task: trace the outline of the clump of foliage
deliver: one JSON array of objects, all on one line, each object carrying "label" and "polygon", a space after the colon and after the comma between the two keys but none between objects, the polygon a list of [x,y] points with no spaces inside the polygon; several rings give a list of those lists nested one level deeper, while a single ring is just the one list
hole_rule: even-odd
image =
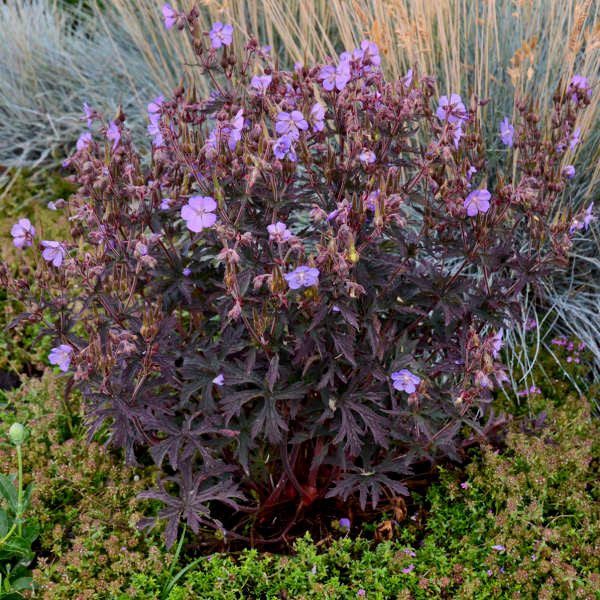
[{"label": "clump of foliage", "polygon": [[[112,122],[85,104],[87,126],[100,129],[83,133],[67,166],[74,168],[78,191],[65,206],[72,228],[70,240],[42,240],[33,290],[4,265],[2,279],[17,298],[30,304],[21,320],[40,323],[58,340],[49,357],[84,394],[91,435],[108,426],[110,444],[123,448],[129,464],[148,453],[166,475],[140,497],[163,501],[167,545],[174,544],[181,519],[195,532],[215,530],[228,540],[263,543],[282,540],[302,511],[321,498],[358,496],[361,506],[408,492],[403,480],[416,464],[442,456],[462,458],[461,428],[475,426],[483,438],[498,425],[488,408],[494,386],[507,379],[498,357],[503,326],[520,313],[520,292],[566,262],[571,233],[588,227],[592,210],[549,221],[550,211],[570,174],[561,170],[562,155],[580,143],[575,117],[589,101],[586,85],[558,87],[551,114],[542,119],[525,103],[519,103],[518,122],[503,124],[502,143],[519,150],[515,169],[488,183],[478,110],[485,102],[473,96],[467,108],[457,94],[436,99],[435,80],[413,74],[389,83],[382,74],[377,46],[367,40],[335,64],[297,65],[293,72],[280,71],[268,52],[250,39],[241,61],[230,51],[232,26],[216,23],[209,34],[197,27],[198,12],[178,13],[165,5],[166,27],[188,28],[201,70],[214,82],[214,93],[203,101],[180,86],[170,101],[160,97],[148,106],[153,148],[151,163],[146,165],[132,145],[122,110]],[[25,249],[36,240],[35,224],[20,220],[13,231],[14,243]],[[265,540],[259,528],[277,512],[281,526]]]}]

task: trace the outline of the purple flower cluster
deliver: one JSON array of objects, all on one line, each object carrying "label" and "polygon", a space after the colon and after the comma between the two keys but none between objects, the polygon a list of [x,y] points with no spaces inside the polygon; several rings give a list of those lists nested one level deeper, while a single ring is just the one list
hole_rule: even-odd
[{"label": "purple flower cluster", "polygon": [[360,47],[351,52],[344,52],[340,55],[338,66],[336,67],[330,65],[322,67],[319,76],[323,86],[326,91],[342,91],[351,80],[357,78],[361,77],[370,72],[374,67],[378,67],[381,61],[378,48],[374,43],[368,40],[363,40]]}]

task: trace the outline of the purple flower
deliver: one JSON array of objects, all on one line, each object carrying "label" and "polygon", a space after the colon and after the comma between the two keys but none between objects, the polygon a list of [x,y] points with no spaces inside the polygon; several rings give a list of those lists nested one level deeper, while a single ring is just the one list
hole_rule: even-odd
[{"label": "purple flower", "polygon": [[350,79],[350,64],[346,61],[342,61],[337,69],[332,66],[326,66],[322,68],[318,77],[318,78],[322,80],[324,89],[328,91],[335,89],[340,91],[344,89]]},{"label": "purple flower", "polygon": [[462,489],[468,489],[469,485],[469,483],[467,482],[462,482],[460,485]]},{"label": "purple flower", "polygon": [[290,135],[283,135],[274,142],[273,148],[273,152],[276,157],[281,160],[287,156],[292,162],[296,162],[296,155],[292,145],[293,140]]},{"label": "purple flower", "polygon": [[493,574],[493,571],[490,569],[487,570],[487,575],[490,576],[494,575]]},{"label": "purple flower", "polygon": [[335,210],[329,213],[326,218],[327,221],[331,221],[331,220],[335,219],[340,212],[340,209],[335,209]]},{"label": "purple flower", "polygon": [[205,228],[213,227],[218,217],[212,212],[218,207],[215,201],[211,196],[191,196],[187,204],[182,207],[181,212],[181,216],[186,222],[187,228],[196,233],[200,232]]},{"label": "purple flower", "polygon": [[47,261],[52,263],[56,267],[61,267],[62,262],[66,255],[66,250],[62,247],[61,243],[57,241],[53,241],[43,240],[41,245],[45,248],[42,253],[42,257]]},{"label": "purple flower", "polygon": [[294,140],[299,138],[299,130],[304,130],[308,129],[308,124],[300,111],[295,110],[290,113],[283,111],[278,114],[276,126],[275,128],[277,133],[281,135],[288,135]]},{"label": "purple flower", "polygon": [[579,126],[578,128],[576,128],[571,137],[569,143],[570,147],[572,151],[575,151],[575,148],[581,141],[580,137],[581,129]]},{"label": "purple flower", "polygon": [[182,272],[182,273],[185,277],[189,277],[192,271],[191,270],[189,267],[185,267]]},{"label": "purple flower", "polygon": [[336,69],[331,66],[326,66],[321,69],[318,78],[322,80],[323,85],[324,89],[328,91],[332,91],[335,87],[336,79]]},{"label": "purple flower", "polygon": [[446,118],[450,124],[458,121],[463,121],[467,119],[467,112],[459,94],[452,94],[449,101],[446,95],[440,97],[438,107],[436,111],[436,116],[443,122]]},{"label": "purple flower", "polygon": [[475,167],[471,166],[470,166],[466,174],[468,182],[469,181],[470,181],[473,174],[477,173],[477,169]]},{"label": "purple flower", "polygon": [[165,20],[165,26],[167,30],[171,28],[177,21],[177,14],[168,3],[165,3],[162,8],[162,13]]},{"label": "purple flower", "polygon": [[464,207],[467,211],[467,214],[472,217],[475,216],[479,213],[485,213],[489,210],[491,194],[487,189],[479,189],[470,193],[464,201]]},{"label": "purple flower", "polygon": [[220,22],[215,22],[209,34],[214,49],[218,49],[222,46],[229,46],[232,42],[232,36],[234,29],[231,24],[224,25]]},{"label": "purple flower", "polygon": [[362,588],[358,590],[357,593],[358,596],[364,596],[366,595],[366,591]]},{"label": "purple flower", "polygon": [[59,369],[64,372],[68,371],[72,356],[73,349],[70,345],[62,344],[57,347],[52,348],[49,353],[48,357],[50,364],[54,365],[58,365]]},{"label": "purple flower", "polygon": [[374,152],[370,150],[366,149],[362,149],[364,150],[360,153],[358,158],[365,163],[368,164],[375,162],[376,158],[376,156]]},{"label": "purple flower", "polygon": [[[592,91],[589,85],[588,80],[585,76],[575,75],[572,79],[569,85],[568,89],[568,93],[574,92],[578,90],[586,94],[590,97],[592,96]],[[572,93],[571,99],[575,102],[577,102],[577,97],[576,93]]]},{"label": "purple flower", "polygon": [[564,177],[569,179],[574,177],[576,170],[575,172],[575,167],[572,165],[567,165],[562,169],[562,174]]},{"label": "purple flower", "polygon": [[172,201],[173,203],[173,199],[169,198],[162,198],[160,206],[161,210],[168,210],[171,206]]},{"label": "purple flower", "polygon": [[320,102],[316,102],[313,106],[310,112],[310,121],[313,127],[313,132],[318,132],[324,130],[324,122],[325,110]]},{"label": "purple flower", "polygon": [[411,564],[407,567],[402,569],[402,571],[404,574],[408,574],[412,572],[414,570],[415,566],[414,564]]},{"label": "purple flower", "polygon": [[229,122],[229,126],[224,126],[217,130],[213,130],[210,135],[208,142],[208,145],[216,149],[217,135],[226,137],[229,149],[233,152],[241,138],[241,135],[244,124],[243,107],[236,114]]},{"label": "purple flower", "polygon": [[349,519],[347,518],[341,518],[339,521],[340,528],[341,527],[345,529],[350,530],[351,526],[351,523]]},{"label": "purple flower", "polygon": [[378,189],[369,193],[366,200],[366,207],[368,210],[375,211],[376,207],[376,203],[378,198],[380,194],[380,190]]},{"label": "purple flower", "polygon": [[160,120],[160,115],[163,103],[164,103],[164,97],[161,95],[159,95],[147,105],[147,110],[149,114],[150,121],[154,123]]},{"label": "purple flower", "polygon": [[311,573],[314,575],[316,575],[317,571],[317,569],[316,565],[313,565],[312,569],[311,567]]},{"label": "purple flower", "polygon": [[498,551],[501,552],[505,551],[505,547],[503,545],[497,544],[498,545],[493,545],[492,548],[493,549]]},{"label": "purple flower", "polygon": [[110,125],[108,129],[106,134],[108,139],[114,142],[113,143],[112,150],[114,151],[120,140],[121,135],[119,129],[114,121],[110,121]]},{"label": "purple flower", "polygon": [[593,205],[594,207],[594,202],[591,202],[589,206],[587,208],[584,214],[583,225],[583,227],[587,230],[588,227],[590,223],[596,219],[596,217],[592,215]]},{"label": "purple flower", "polygon": [[344,89],[351,78],[350,64],[346,61],[342,61],[336,70],[335,77],[335,86],[338,91],[340,91]]},{"label": "purple flower", "polygon": [[86,116],[88,128],[92,129],[91,128],[93,124],[93,112],[90,108],[86,101],[83,104],[84,111]]},{"label": "purple flower", "polygon": [[420,384],[421,379],[406,369],[403,369],[390,375],[393,382],[393,386],[396,390],[403,391],[409,394],[416,392],[416,386]]},{"label": "purple flower", "polygon": [[87,148],[91,145],[92,141],[92,134],[89,132],[82,132],[77,141],[76,146],[77,152]]},{"label": "purple flower", "polygon": [[317,268],[305,266],[299,266],[293,271],[284,275],[289,287],[292,289],[298,289],[302,287],[310,287],[318,284],[318,278],[320,273]]},{"label": "purple flower", "polygon": [[162,146],[164,143],[164,138],[161,131],[157,121],[157,123],[152,123],[146,127],[149,135],[154,136],[152,142],[153,146]]},{"label": "purple flower", "polygon": [[512,147],[513,145],[514,128],[509,121],[508,117],[505,117],[504,121],[500,124],[500,136],[503,143],[507,146]]},{"label": "purple flower", "polygon": [[449,128],[452,134],[455,148],[458,149],[460,139],[464,136],[464,132],[462,128],[462,121],[458,121],[454,123],[451,123]]},{"label": "purple flower", "polygon": [[413,75],[413,71],[414,70],[410,69],[409,70],[405,76],[401,79],[402,82],[405,87],[410,87],[412,81]]},{"label": "purple flower", "polygon": [[376,44],[368,40],[363,40],[361,43],[362,56],[361,57],[364,64],[370,64],[375,66],[379,66],[381,59],[379,54],[379,50]]},{"label": "purple flower", "polygon": [[13,237],[13,243],[15,247],[20,248],[28,247],[32,245],[32,239],[36,233],[35,229],[27,218],[21,218],[18,223],[14,224],[11,230],[11,234]]},{"label": "purple flower", "polygon": [[224,375],[221,373],[217,375],[212,381],[215,385],[222,386],[224,385]]},{"label": "purple flower", "polygon": [[593,201],[588,207],[583,215],[583,218],[580,216],[574,218],[570,228],[570,233],[572,233],[576,230],[587,229],[590,223],[594,221],[596,217],[592,215],[593,206],[595,205]]},{"label": "purple flower", "polygon": [[503,336],[504,332],[501,328],[491,339],[493,351],[492,349],[492,355],[495,359],[497,357],[503,345]]},{"label": "purple flower", "polygon": [[260,76],[254,76],[251,81],[251,87],[255,88],[260,93],[265,93],[271,83],[272,79],[272,75],[264,75]]},{"label": "purple flower", "polygon": [[291,237],[292,237],[292,233],[288,230],[286,224],[282,222],[277,222],[277,223],[266,226],[269,233],[269,240],[273,241],[277,241],[278,243],[282,243],[286,241]]}]

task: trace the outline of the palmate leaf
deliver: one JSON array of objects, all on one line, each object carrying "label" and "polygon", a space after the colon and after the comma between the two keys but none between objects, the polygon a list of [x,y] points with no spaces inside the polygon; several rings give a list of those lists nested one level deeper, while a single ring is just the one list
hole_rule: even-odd
[{"label": "palmate leaf", "polygon": [[[209,502],[220,502],[235,510],[239,508],[236,500],[245,499],[237,484],[224,476],[236,467],[223,465],[219,468],[214,469],[209,473],[193,465],[191,461],[187,461],[180,466],[179,474],[173,477],[168,477],[157,481],[158,489],[143,491],[138,495],[138,499],[151,499],[163,502],[166,506],[160,509],[158,515],[168,520],[165,533],[165,542],[169,550],[177,538],[178,527],[181,520],[185,520],[194,532],[198,533],[202,518],[210,516]],[[165,482],[174,482],[179,488],[179,496],[174,496],[167,492]],[[139,528],[153,528],[155,521],[151,519],[142,519],[138,524]]]},{"label": "palmate leaf", "polygon": [[372,508],[376,508],[382,495],[387,490],[394,495],[402,495],[407,496],[409,493],[407,485],[403,482],[398,480],[398,477],[410,475],[413,473],[410,465],[415,456],[411,452],[399,458],[390,455],[386,456],[382,461],[373,465],[372,449],[365,448],[361,456],[363,467],[359,467],[356,463],[348,466],[346,471],[328,492],[325,497],[339,497],[345,501],[351,495],[358,493],[361,507],[364,510],[369,499],[371,500]]}]

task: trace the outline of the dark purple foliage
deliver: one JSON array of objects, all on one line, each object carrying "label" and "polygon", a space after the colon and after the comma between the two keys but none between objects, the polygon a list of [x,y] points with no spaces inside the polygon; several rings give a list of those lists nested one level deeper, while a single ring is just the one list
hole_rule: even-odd
[{"label": "dark purple foliage", "polygon": [[[94,112],[100,128],[68,161],[80,190],[66,205],[74,239],[60,242],[68,254],[59,269],[40,260],[31,320],[50,314],[48,326],[60,342],[73,347],[71,370],[86,400],[91,435],[107,424],[112,445],[123,447],[129,462],[146,449],[167,476],[142,497],[162,500],[169,546],[183,518],[195,532],[201,524],[224,529],[210,513],[217,502],[246,513],[266,514],[285,499],[301,508],[323,497],[358,495],[361,505],[408,492],[403,481],[415,463],[441,456],[462,458],[461,427],[480,428],[481,415],[489,417],[480,434],[497,430],[488,409],[492,389],[506,377],[498,360],[502,328],[519,316],[519,295],[527,284],[535,289],[547,273],[566,262],[572,216],[550,220],[550,210],[563,187],[559,150],[571,138],[578,106],[564,90],[556,94],[549,132],[531,108],[522,104],[514,128],[514,148],[519,150],[516,178],[499,174],[496,182],[488,181],[476,97],[466,108],[437,110],[435,81],[427,77],[386,82],[370,42],[335,65],[298,66],[294,72],[281,71],[254,40],[247,44],[241,64],[225,45],[217,51],[198,31],[194,12],[177,18],[190,26],[201,69],[215,82],[215,94],[203,101],[180,86],[171,100],[156,99],[150,116],[154,138],[151,165],[133,149],[122,112],[109,124]],[[22,282],[6,277],[6,283],[24,301],[30,292]],[[256,73],[265,74],[265,85],[249,85]]]}]

